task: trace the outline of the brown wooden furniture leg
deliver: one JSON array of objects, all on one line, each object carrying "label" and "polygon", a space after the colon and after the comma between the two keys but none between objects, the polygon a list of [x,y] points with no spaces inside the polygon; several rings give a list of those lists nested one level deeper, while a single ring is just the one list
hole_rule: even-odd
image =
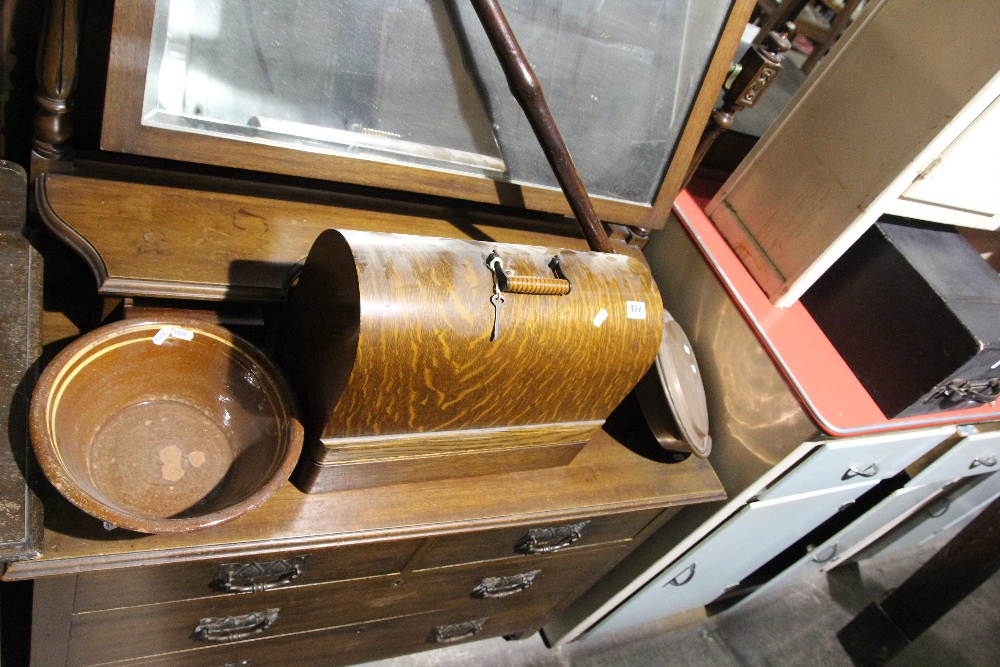
[{"label": "brown wooden furniture leg", "polygon": [[73,131],[71,112],[77,72],[77,51],[79,32],[79,9],[77,0],[51,0],[48,6],[37,67],[38,88],[35,98],[39,108],[34,121],[31,180],[39,173],[46,171],[49,162],[67,159],[70,153],[70,143]]},{"label": "brown wooden furniture leg", "polygon": [[770,33],[776,30],[778,26],[782,26],[789,21],[793,21],[804,8],[808,4],[808,0],[783,0],[778,6],[764,21],[761,25],[759,32],[753,43],[760,44],[765,40]]},{"label": "brown wooden furniture leg", "polygon": [[810,73],[819,61],[827,54],[849,26],[853,15],[862,0],[846,0],[844,8],[839,11],[831,22],[829,37],[821,44],[816,44],[812,52],[805,61],[801,69],[806,73]]},{"label": "brown wooden furniture leg", "polygon": [[1000,551],[997,547],[1000,530],[1000,500],[995,500],[983,512],[899,587],[880,602],[871,603],[836,635],[854,663],[860,667],[883,665],[912,642],[1000,568]]}]

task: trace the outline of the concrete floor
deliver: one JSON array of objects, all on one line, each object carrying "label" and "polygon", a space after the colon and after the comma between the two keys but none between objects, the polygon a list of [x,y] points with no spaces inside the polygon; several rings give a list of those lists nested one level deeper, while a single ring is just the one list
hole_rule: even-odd
[{"label": "concrete floor", "polygon": [[[852,663],[835,636],[865,605],[907,579],[940,545],[936,543],[904,555],[890,553],[839,568],[830,575],[818,574],[774,590],[766,590],[723,613],[709,618],[699,611],[652,623],[618,634],[548,650],[538,634],[522,641],[484,640],[387,660],[366,663],[366,667],[463,667],[471,665],[490,667],[660,667],[673,664],[686,667],[809,666],[851,667]],[[1000,665],[1000,573],[989,580],[888,664],[892,667],[926,667],[930,666],[969,667]]]}]

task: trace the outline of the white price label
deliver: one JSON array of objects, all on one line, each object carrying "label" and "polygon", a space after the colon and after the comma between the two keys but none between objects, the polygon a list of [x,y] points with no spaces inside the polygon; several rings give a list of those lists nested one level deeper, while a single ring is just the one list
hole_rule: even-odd
[{"label": "white price label", "polygon": [[156,345],[161,345],[169,338],[175,338],[187,341],[193,340],[194,334],[192,331],[178,327],[167,326],[160,329],[152,338],[152,342]]},{"label": "white price label", "polygon": [[646,305],[644,302],[632,301],[626,301],[626,313],[628,319],[637,319],[646,320]]},{"label": "white price label", "polygon": [[601,308],[600,310],[594,318],[593,321],[594,326],[599,328],[604,322],[608,316],[608,312],[605,308]]}]

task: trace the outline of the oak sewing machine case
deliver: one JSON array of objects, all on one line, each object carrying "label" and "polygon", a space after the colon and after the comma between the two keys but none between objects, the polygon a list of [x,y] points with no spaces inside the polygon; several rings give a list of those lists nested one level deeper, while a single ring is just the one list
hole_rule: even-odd
[{"label": "oak sewing machine case", "polygon": [[658,349],[662,325],[662,301],[643,262],[623,255],[415,236],[330,230],[320,235],[308,257],[292,301],[283,361],[307,413],[307,443],[296,483],[305,490],[318,491],[562,465],[568,463],[649,368]]}]

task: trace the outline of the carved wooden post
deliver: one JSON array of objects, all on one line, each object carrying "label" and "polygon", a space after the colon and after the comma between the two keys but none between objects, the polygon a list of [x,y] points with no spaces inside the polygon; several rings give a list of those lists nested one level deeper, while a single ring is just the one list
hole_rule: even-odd
[{"label": "carved wooden post", "polygon": [[38,171],[45,171],[44,162],[67,159],[71,151],[70,144],[73,131],[71,112],[73,94],[76,82],[79,27],[79,9],[77,0],[50,0],[44,25],[37,70],[38,88],[35,98],[39,108],[34,121],[34,134],[32,146],[32,177]]},{"label": "carved wooden post", "polygon": [[782,55],[789,50],[796,28],[793,23],[786,23],[783,33],[770,32],[763,44],[754,44],[742,57],[732,80],[723,97],[723,105],[713,112],[710,124],[703,134],[685,178],[684,183],[689,181],[712,145],[717,138],[732,127],[734,114],[743,109],[753,107],[782,70]]}]

